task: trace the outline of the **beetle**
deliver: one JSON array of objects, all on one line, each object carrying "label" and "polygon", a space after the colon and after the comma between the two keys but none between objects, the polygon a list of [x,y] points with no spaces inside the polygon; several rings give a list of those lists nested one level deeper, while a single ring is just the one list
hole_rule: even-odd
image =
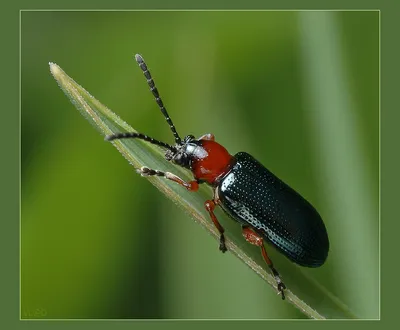
[{"label": "beetle", "polygon": [[172,173],[149,168],[144,166],[136,171],[144,177],[153,176],[159,176],[175,182],[193,192],[197,191],[200,183],[205,183],[212,187],[214,195],[212,199],[205,201],[204,206],[220,235],[219,244],[219,251],[227,252],[225,241],[224,230],[213,211],[219,205],[231,218],[241,224],[244,238],[250,243],[260,247],[262,256],[272,272],[277,284],[278,293],[284,300],[286,287],[268,255],[263,241],[272,245],[291,261],[302,266],[311,267],[319,267],[326,261],[329,249],[329,242],[326,229],[320,215],[310,203],[266,168],[251,155],[242,151],[232,156],[223,146],[216,142],[213,134],[206,134],[197,139],[192,135],[187,135],[183,140],[179,135],[160,97],[158,90],[142,56],[137,54],[135,58],[145,77],[152,93],[173,134],[175,141],[175,145],[171,145],[140,133],[132,132],[118,133],[106,136],[107,141],[131,138],[141,139],[165,149],[165,159],[191,171],[195,179],[187,182]]}]

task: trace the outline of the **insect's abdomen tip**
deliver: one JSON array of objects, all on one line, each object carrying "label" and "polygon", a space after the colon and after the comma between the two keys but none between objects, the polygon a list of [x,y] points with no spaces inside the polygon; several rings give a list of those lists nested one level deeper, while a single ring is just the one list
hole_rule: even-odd
[{"label": "insect's abdomen tip", "polygon": [[104,140],[107,141],[112,141],[114,139],[114,135],[108,135],[106,136],[105,136]]}]

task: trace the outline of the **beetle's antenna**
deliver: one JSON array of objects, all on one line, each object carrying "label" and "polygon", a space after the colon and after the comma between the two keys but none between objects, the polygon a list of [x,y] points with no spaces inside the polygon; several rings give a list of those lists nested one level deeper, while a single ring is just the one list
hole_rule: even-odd
[{"label": "beetle's antenna", "polygon": [[151,91],[152,92],[159,107],[166,120],[169,125],[172,132],[174,136],[176,144],[181,144],[182,140],[177,132],[175,127],[166,110],[164,106],[158,91],[155,85],[154,81],[152,77],[142,56],[136,53],[135,58],[135,59],[139,66],[142,70],[144,75],[146,78]]},{"label": "beetle's antenna", "polygon": [[159,146],[170,150],[174,152],[178,151],[177,150],[176,148],[168,144],[150,137],[146,135],[139,133],[128,132],[124,133],[118,133],[111,135],[106,136],[104,140],[111,141],[118,139],[133,138],[137,138]]}]

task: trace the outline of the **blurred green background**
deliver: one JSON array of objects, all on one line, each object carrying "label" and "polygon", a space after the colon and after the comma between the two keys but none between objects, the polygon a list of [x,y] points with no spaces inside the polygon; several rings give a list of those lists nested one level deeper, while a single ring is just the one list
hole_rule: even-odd
[{"label": "blurred green background", "polygon": [[[217,12],[200,11],[60,12],[44,12],[22,12],[21,29],[22,117],[21,318],[301,318],[306,317],[288,303],[282,301],[269,286],[231,254],[220,254],[217,242],[148,182],[136,175],[132,167],[83,118],[60,90],[49,71],[48,62],[54,62],[99,100],[140,132],[173,143],[172,137],[132,56],[139,52],[146,59],[165,104],[181,135],[191,134],[198,136],[210,132],[232,153],[247,151],[311,202],[320,211],[328,230],[331,248],[327,263],[319,269],[301,270],[325,288],[359,318],[379,318],[379,12],[281,12],[277,11]],[[277,269],[284,257],[272,253]]]}]

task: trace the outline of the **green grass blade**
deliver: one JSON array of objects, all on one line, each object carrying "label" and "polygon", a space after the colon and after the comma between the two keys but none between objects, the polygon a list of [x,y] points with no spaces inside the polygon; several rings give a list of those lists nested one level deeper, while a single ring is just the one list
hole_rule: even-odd
[{"label": "green grass blade", "polygon": [[[327,292],[322,286],[311,279],[298,267],[291,263],[282,256],[272,253],[274,262],[284,267],[278,267],[288,288],[286,292],[286,299],[309,317],[317,319],[332,318],[352,318],[356,317],[338,299]],[[50,70],[60,87],[76,107],[103,136],[123,131],[136,131],[92,96],[72,79],[56,64],[50,62]],[[147,179],[176,204],[187,212],[190,216],[210,233],[218,241],[219,235],[204,209],[204,201],[211,198],[212,192],[210,188],[203,185],[197,193],[188,192],[180,186],[163,178],[151,177]],[[271,286],[276,290],[276,284],[274,279],[268,271],[258,248],[249,244],[242,238],[240,226],[218,210],[217,215],[226,231],[227,240],[226,244],[229,251],[239,258]],[[165,161],[163,153],[156,147],[142,141],[133,139],[112,141],[112,143],[125,158],[136,168],[146,165],[148,167],[172,172],[186,179],[190,179],[189,173]],[[280,303],[280,297],[276,296],[276,303]],[[106,148],[109,142],[104,142]],[[217,244],[216,242],[216,253],[218,253]]]}]

